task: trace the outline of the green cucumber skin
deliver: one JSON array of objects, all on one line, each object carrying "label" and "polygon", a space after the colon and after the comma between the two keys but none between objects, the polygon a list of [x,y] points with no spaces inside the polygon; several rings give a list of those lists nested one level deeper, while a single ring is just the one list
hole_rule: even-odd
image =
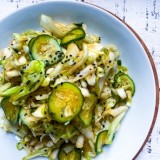
[{"label": "green cucumber skin", "polygon": [[28,46],[31,53],[32,45],[33,43],[36,38],[37,37],[32,37],[34,38],[31,38],[28,44]]},{"label": "green cucumber skin", "polygon": [[[64,123],[71,120],[77,116],[81,110],[84,102],[84,98],[82,94],[80,89],[74,84],[69,82],[65,82],[60,84],[59,84],[55,87],[50,95],[48,100],[49,110],[50,114],[54,120],[60,123]],[[75,89],[77,93],[79,96],[80,101],[79,104],[80,102],[79,106],[76,107],[78,108],[76,113],[75,113],[71,116],[68,118],[69,117],[64,118],[66,117],[61,117],[57,111],[55,111],[55,107],[54,105],[53,107],[54,103],[52,105],[52,102],[54,102],[54,94],[58,91],[55,91],[59,89],[59,87],[70,87],[71,89]]]},{"label": "green cucumber skin", "polygon": [[5,99],[4,97],[1,103],[2,108],[5,114],[7,119],[13,124],[16,125],[18,123],[20,111],[20,106],[16,106],[14,105],[10,102],[9,101],[9,97],[5,97]]},{"label": "green cucumber skin", "polygon": [[32,46],[33,43],[36,38],[37,37],[33,37],[29,42],[28,44],[29,50],[29,56],[30,60],[34,60],[34,59],[31,52]]},{"label": "green cucumber skin", "polygon": [[[36,59],[45,61],[48,67],[49,66],[55,64],[59,62],[63,59],[64,55],[62,51],[62,49],[60,45],[57,40],[53,37],[49,35],[45,34],[41,35],[40,35],[36,37],[36,38],[32,40],[33,39],[29,40],[32,41],[27,45],[31,46],[29,47],[30,51],[30,54],[32,58],[32,59]],[[55,49],[55,51],[51,53],[50,52],[50,56],[49,54],[47,58],[46,55],[47,54],[40,54],[39,48],[40,44],[41,44],[49,43],[45,45],[47,45],[51,43]]]},{"label": "green cucumber skin", "polygon": [[73,152],[71,153],[74,154],[76,155],[73,155],[74,159],[66,159],[68,158],[66,154],[63,150],[63,148],[67,146],[67,145],[71,145],[69,144],[62,144],[58,153],[58,160],[81,160],[81,150],[77,148],[75,148],[70,152],[69,153]]},{"label": "green cucumber skin", "polygon": [[[61,42],[61,46],[65,46],[73,42],[77,42],[76,41],[84,39],[86,34],[84,30],[81,28],[76,28],[70,31],[62,38]],[[69,37],[69,36],[73,36],[75,37],[69,40],[68,36]],[[80,34],[73,33],[77,31],[78,31],[82,33]]]},{"label": "green cucumber skin", "polygon": [[[103,130],[105,131],[101,131],[97,136],[96,143],[96,154],[100,154],[102,151],[103,144],[104,146],[105,144],[105,142],[107,138],[108,132],[107,130]],[[103,143],[102,144],[102,139],[101,138],[104,138],[105,137],[105,139]],[[101,148],[99,148],[100,146]],[[103,137],[103,136],[104,136],[104,137]]]},{"label": "green cucumber skin", "polygon": [[[85,110],[83,113],[83,108],[79,114],[79,117],[81,121],[83,124],[83,125],[87,126],[90,125],[91,122],[93,117],[93,113],[92,113],[97,103],[97,99],[98,100],[96,95],[94,94],[96,93],[91,93],[90,99],[89,97],[88,100],[90,103],[91,101],[93,102],[89,105],[91,105],[89,111],[88,109],[85,113]],[[88,114],[89,118],[88,116],[88,119],[86,119],[85,115]],[[84,99],[84,104],[83,104],[84,106],[86,101]]]},{"label": "green cucumber skin", "polygon": [[115,75],[114,80],[113,87],[116,88],[118,87],[118,82],[119,84],[118,79],[120,78],[124,78],[128,80],[131,86],[132,96],[134,96],[135,90],[135,84],[131,77],[129,75],[122,72],[119,72]]}]

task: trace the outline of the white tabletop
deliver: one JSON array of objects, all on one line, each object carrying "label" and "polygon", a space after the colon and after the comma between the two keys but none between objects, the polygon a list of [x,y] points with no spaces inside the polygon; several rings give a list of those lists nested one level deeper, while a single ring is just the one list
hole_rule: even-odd
[{"label": "white tabletop", "polygon": [[[160,0],[106,0],[77,0],[79,1],[88,2],[102,7],[110,11],[116,15],[131,26],[140,36],[143,40],[147,46],[152,56],[156,66],[158,74],[159,80],[160,78]],[[160,160],[160,113],[159,113],[153,130],[150,137],[148,141],[136,160]],[[47,1],[51,1],[49,0],[0,0],[0,20],[8,15],[13,12],[19,9],[33,4],[42,2]]]}]

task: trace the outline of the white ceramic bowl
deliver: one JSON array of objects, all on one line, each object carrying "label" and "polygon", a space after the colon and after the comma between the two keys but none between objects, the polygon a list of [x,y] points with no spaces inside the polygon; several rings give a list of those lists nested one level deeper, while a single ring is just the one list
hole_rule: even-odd
[{"label": "white ceramic bowl", "polygon": [[[101,36],[102,42],[104,44],[115,44],[118,48],[121,54],[120,58],[122,59],[123,64],[129,68],[129,73],[133,79],[135,83],[136,87],[136,91],[134,96],[132,105],[122,123],[120,129],[116,135],[113,144],[105,147],[104,152],[97,157],[96,160],[130,160],[134,158],[144,144],[149,133],[153,127],[157,113],[158,107],[158,89],[157,76],[153,62],[149,54],[147,49],[143,43],[137,35],[128,27],[124,23],[114,16],[108,12],[100,8],[87,4],[75,2],[58,1],[56,2],[52,2],[42,3],[25,8],[9,16],[5,19],[0,22],[0,48],[6,47],[9,43],[12,37],[12,32],[22,32],[29,29],[41,29],[39,25],[39,18],[42,13],[46,14],[52,17],[56,20],[68,23],[73,22],[83,22],[87,24],[89,31],[93,33]],[[4,131],[0,130],[0,159],[3,160],[19,160],[25,155],[25,151],[18,151],[16,148],[16,141],[13,135],[4,133]],[[43,159],[42,157],[37,159]]]}]

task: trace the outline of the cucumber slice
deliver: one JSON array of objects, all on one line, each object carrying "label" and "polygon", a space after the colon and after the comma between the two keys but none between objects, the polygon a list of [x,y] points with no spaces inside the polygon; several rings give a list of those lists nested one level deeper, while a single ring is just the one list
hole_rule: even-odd
[{"label": "cucumber slice", "polygon": [[60,46],[56,39],[48,35],[44,34],[45,35],[40,35],[36,37],[33,41],[33,43],[31,40],[30,44],[31,43],[30,45],[31,47],[30,51],[31,49],[31,55],[33,59],[42,60],[44,60],[45,61],[47,65],[52,65],[56,63],[57,63],[63,59],[64,55]]},{"label": "cucumber slice", "polygon": [[83,103],[83,96],[79,88],[75,85],[72,83],[66,82],[60,84],[54,88],[49,98],[49,102],[48,103],[49,107],[49,111],[53,119],[61,123],[69,121],[73,119],[81,110]]},{"label": "cucumber slice", "polygon": [[60,149],[58,155],[58,160],[81,160],[81,153],[80,149],[75,148],[72,144],[63,144]]},{"label": "cucumber slice", "polygon": [[7,119],[13,124],[17,124],[18,122],[20,110],[20,106],[18,106],[14,105],[10,102],[8,97],[5,98],[4,97],[1,103],[1,105]]},{"label": "cucumber slice", "polygon": [[[115,82],[119,76],[124,74],[126,74],[120,71],[116,74],[115,73],[114,80]],[[115,85],[115,84],[114,83],[114,85]]]},{"label": "cucumber slice", "polygon": [[93,111],[97,103],[97,97],[93,92],[92,94],[91,92],[90,97],[87,97],[84,102],[82,109],[79,115],[80,118],[84,125],[86,126],[90,125],[91,122],[93,117]]},{"label": "cucumber slice", "polygon": [[36,38],[37,37],[33,37],[32,40],[31,38],[28,44],[29,52],[30,53],[29,56],[30,60],[33,60],[33,58],[31,54],[31,49],[33,42]]},{"label": "cucumber slice", "polygon": [[107,130],[103,130],[105,131],[100,132],[97,137],[96,142],[96,153],[98,154],[102,152],[103,150],[102,151],[103,144],[104,146],[107,138],[108,131]]},{"label": "cucumber slice", "polygon": [[114,84],[113,84],[115,88],[119,88],[122,87],[126,90],[130,90],[132,94],[132,97],[134,95],[135,91],[135,85],[133,81],[130,76],[122,72],[119,72],[115,75],[114,80]]},{"label": "cucumber slice", "polygon": [[33,43],[36,38],[37,37],[32,37],[34,38],[31,38],[28,44],[28,46],[31,53],[32,45]]},{"label": "cucumber slice", "polygon": [[85,31],[81,28],[76,28],[70,31],[63,37],[61,41],[61,45],[64,46],[72,42],[74,42],[85,38]]}]

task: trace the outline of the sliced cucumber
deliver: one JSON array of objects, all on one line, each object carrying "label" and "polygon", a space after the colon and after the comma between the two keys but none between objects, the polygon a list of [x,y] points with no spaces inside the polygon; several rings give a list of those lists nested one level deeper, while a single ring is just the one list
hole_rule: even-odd
[{"label": "sliced cucumber", "polygon": [[97,103],[97,97],[93,92],[92,94],[91,92],[90,97],[85,98],[85,99],[81,112],[80,111],[79,116],[85,126],[90,125],[91,122],[93,117],[93,111]]},{"label": "sliced cucumber", "polygon": [[76,28],[70,31],[63,37],[61,41],[61,45],[64,46],[72,42],[74,42],[85,38],[85,31],[81,28]]},{"label": "sliced cucumber", "polygon": [[49,102],[48,103],[49,107],[49,111],[53,119],[61,123],[69,121],[73,119],[81,110],[83,103],[83,96],[79,88],[75,85],[71,83],[67,82],[60,84],[54,88],[49,98]]},{"label": "sliced cucumber", "polygon": [[103,130],[105,131],[100,132],[97,137],[96,142],[96,153],[98,154],[102,152],[102,150],[103,144],[104,146],[107,138],[108,131],[107,130]]},{"label": "sliced cucumber", "polygon": [[8,97],[4,98],[3,99],[1,102],[1,105],[7,119],[13,124],[17,124],[19,119],[20,107],[21,106],[18,106],[14,105],[10,102]]},{"label": "sliced cucumber", "polygon": [[33,58],[31,54],[31,51],[33,42],[36,38],[37,37],[33,37],[32,40],[31,38],[28,44],[29,52],[30,52],[29,56],[30,60],[33,60]]},{"label": "sliced cucumber", "polygon": [[[115,73],[114,80],[115,82],[117,80],[119,76],[125,74],[123,72],[119,71],[116,75]],[[115,86],[115,83],[114,84]]]},{"label": "sliced cucumber", "polygon": [[28,44],[28,46],[31,53],[32,45],[33,43],[36,38],[37,37],[32,37],[34,38],[31,38]]},{"label": "sliced cucumber", "polygon": [[78,27],[82,27],[83,26],[83,22],[79,23],[72,23]]},{"label": "sliced cucumber", "polygon": [[81,160],[81,153],[80,149],[75,148],[74,145],[70,144],[63,144],[60,148],[58,155],[58,160]]},{"label": "sliced cucumber", "polygon": [[31,44],[30,43],[31,48],[30,51],[31,49],[31,55],[33,59],[42,60],[44,60],[45,61],[47,65],[52,65],[56,63],[57,63],[63,59],[64,55],[60,46],[56,39],[48,35],[44,34],[42,35],[37,36],[34,40],[30,42]]},{"label": "sliced cucumber", "polygon": [[114,80],[114,87],[117,88],[123,87],[125,90],[130,90],[132,94],[132,97],[134,95],[135,91],[135,85],[133,81],[130,76],[122,72],[119,72],[115,75]]}]

